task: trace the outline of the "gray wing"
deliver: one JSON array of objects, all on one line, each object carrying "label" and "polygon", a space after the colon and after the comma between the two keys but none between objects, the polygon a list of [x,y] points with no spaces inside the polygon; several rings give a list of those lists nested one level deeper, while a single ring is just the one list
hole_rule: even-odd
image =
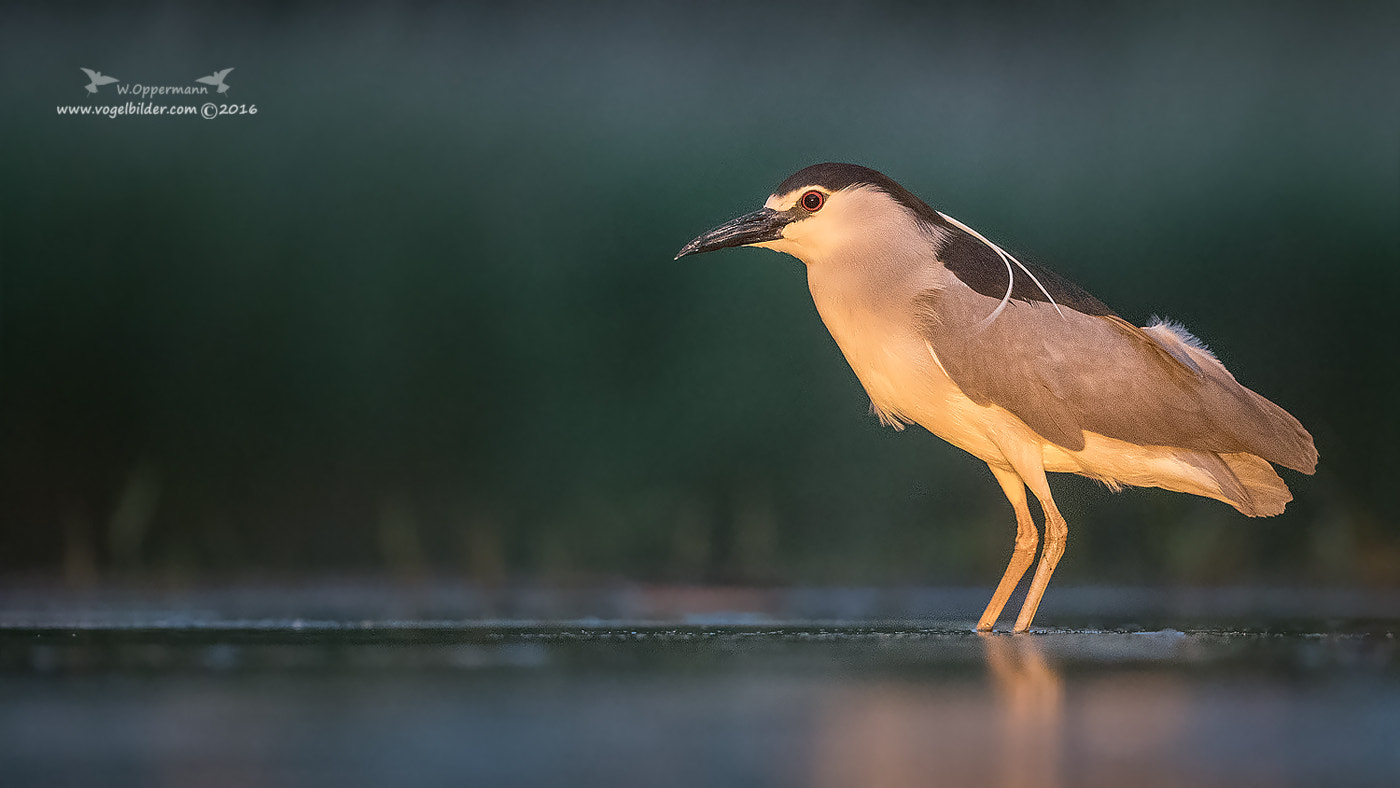
[{"label": "gray wing", "polygon": [[946,289],[925,291],[914,305],[922,320],[922,331],[951,378],[975,403],[1003,406],[1048,440],[1073,451],[1085,447],[1084,430],[1133,443],[1229,453],[1246,452],[1291,468],[1311,473],[1317,459],[1311,437],[1293,417],[1268,400],[1239,384],[1211,354],[1167,328],[1142,330],[1112,314],[1087,314],[1062,304],[1059,309],[1040,301],[1012,300],[990,325],[978,326],[1000,303],[955,280]]}]

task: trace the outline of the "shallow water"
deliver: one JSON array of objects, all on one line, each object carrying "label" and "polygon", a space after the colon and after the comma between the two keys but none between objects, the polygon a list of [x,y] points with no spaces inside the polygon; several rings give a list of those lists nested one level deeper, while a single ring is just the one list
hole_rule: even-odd
[{"label": "shallow water", "polygon": [[[757,592],[716,589],[626,588],[602,592],[414,590],[357,586],[333,588],[228,588],[194,592],[7,590],[0,603],[0,776],[10,785],[929,785],[1395,785],[1400,778],[1400,616],[1341,617],[1366,605],[1294,592],[1261,595],[1273,602],[1230,606],[1228,591],[1214,605],[1236,620],[1204,623],[1129,591],[1105,589],[1084,596],[1100,602],[1042,611],[1042,619],[1093,625],[1042,629],[1028,636],[977,635],[967,620],[909,617],[923,606],[963,612],[962,590]],[[600,611],[602,617],[441,617],[487,603],[498,610]],[[1168,619],[1177,629],[1111,625]],[[1289,602],[1307,615],[1280,617]],[[845,618],[795,615],[839,611]]]}]

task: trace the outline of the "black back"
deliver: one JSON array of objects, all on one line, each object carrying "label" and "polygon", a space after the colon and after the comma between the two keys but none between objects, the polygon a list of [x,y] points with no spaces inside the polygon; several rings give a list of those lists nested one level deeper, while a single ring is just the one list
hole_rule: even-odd
[{"label": "black back", "polygon": [[[938,251],[938,256],[946,268],[965,284],[976,292],[999,300],[1005,296],[1008,283],[1007,265],[997,253],[981,240],[958,228],[944,223],[945,239]],[[1117,316],[1110,307],[1071,281],[1042,266],[1022,261],[1023,265],[1032,273],[1057,304],[1094,316]],[[1013,285],[1010,297],[1015,300],[1047,302],[1046,294],[1012,261]]]}]

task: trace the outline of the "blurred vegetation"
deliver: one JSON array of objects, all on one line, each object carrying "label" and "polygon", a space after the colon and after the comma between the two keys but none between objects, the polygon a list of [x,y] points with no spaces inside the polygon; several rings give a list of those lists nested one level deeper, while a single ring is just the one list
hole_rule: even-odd
[{"label": "blurred vegetation", "polygon": [[[811,305],[799,262],[752,249],[672,263],[676,249],[703,230],[755,206],[788,173],[818,160],[872,165],[989,236],[1068,275],[1133,320],[1168,314],[1204,337],[1241,380],[1295,413],[1314,433],[1323,458],[1315,478],[1284,472],[1298,499],[1278,519],[1248,520],[1222,504],[1158,491],[1109,492],[1077,477],[1053,480],[1073,533],[1060,582],[1400,582],[1400,533],[1386,497],[1400,471],[1394,304],[1400,256],[1400,63],[1395,4],[1217,4],[1075,12],[908,4],[682,8],[562,4],[482,10],[420,4],[305,7],[160,5],[106,10],[11,6],[0,12],[4,151],[0,167],[0,564],[4,572],[185,579],[211,574],[361,572],[458,574],[485,582],[600,579],[822,583],[993,583],[1009,551],[1015,523],[986,466],[918,430],[883,430]],[[80,65],[142,84],[177,84],[232,65],[226,101],[257,104],[258,115],[217,119],[56,117],[56,104],[117,102],[85,94]]]}]

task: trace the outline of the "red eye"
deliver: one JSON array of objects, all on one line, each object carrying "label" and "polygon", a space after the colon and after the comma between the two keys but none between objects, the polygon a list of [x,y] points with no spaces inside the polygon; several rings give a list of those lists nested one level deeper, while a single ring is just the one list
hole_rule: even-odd
[{"label": "red eye", "polygon": [[823,206],[825,197],[821,192],[813,190],[804,194],[801,200],[802,207],[809,212],[814,212],[818,210]]}]

